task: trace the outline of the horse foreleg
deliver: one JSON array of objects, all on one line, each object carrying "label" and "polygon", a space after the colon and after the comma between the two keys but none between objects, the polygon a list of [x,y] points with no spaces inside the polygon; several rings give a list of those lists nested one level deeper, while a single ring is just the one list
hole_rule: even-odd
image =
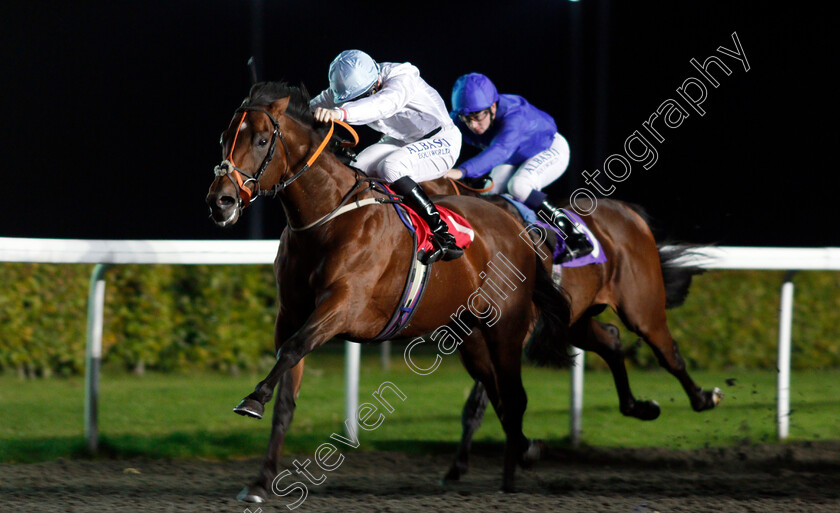
[{"label": "horse foreleg", "polygon": [[292,421],[296,404],[295,400],[299,391],[303,375],[304,359],[301,359],[298,364],[282,376],[278,385],[277,396],[273,409],[272,426],[267,452],[263,464],[257,477],[237,495],[238,500],[255,503],[264,503],[279,469],[279,462],[283,444],[287,431]]},{"label": "horse foreleg", "polygon": [[600,322],[591,317],[581,319],[570,328],[573,344],[578,348],[598,354],[608,365],[612,373],[619,401],[620,410],[623,415],[637,418],[643,420],[654,420],[660,415],[660,408],[656,401],[637,401],[633,395],[630,386],[620,339],[618,328],[610,324]]},{"label": "horse foreleg", "polygon": [[266,378],[257,385],[254,391],[245,398],[234,408],[234,412],[244,416],[249,416],[261,419],[264,411],[264,405],[271,400],[274,390],[283,374],[297,364],[303,357],[335,336],[340,333],[348,317],[348,311],[342,307],[347,294],[336,292],[323,295],[328,298],[323,303],[319,304],[301,328],[283,343],[276,352],[277,360]]},{"label": "horse foreleg", "polygon": [[468,459],[473,436],[480,426],[482,422],[489,399],[484,385],[480,381],[476,381],[464,406],[461,419],[462,425],[462,435],[455,458],[450,468],[444,477],[444,481],[457,481],[468,469]]}]

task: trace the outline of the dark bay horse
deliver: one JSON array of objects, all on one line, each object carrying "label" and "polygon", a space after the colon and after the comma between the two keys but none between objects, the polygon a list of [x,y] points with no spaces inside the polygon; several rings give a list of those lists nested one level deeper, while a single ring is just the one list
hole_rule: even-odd
[{"label": "dark bay horse", "polygon": [[[365,206],[331,218],[340,205],[376,198],[386,201],[391,197],[361,184],[365,179],[319,147],[327,136],[314,125],[305,93],[281,84],[257,84],[222,136],[224,160],[206,198],[214,221],[222,227],[236,222],[253,195],[267,195],[279,197],[288,220],[275,261],[279,306],[274,336],[278,359],[272,371],[236,409],[237,413],[259,417],[277,387],[268,452],[258,476],[240,495],[241,500],[264,502],[277,474],[280,451],[295,408],[295,398],[301,384],[304,356],[333,337],[367,342],[381,332],[399,301],[403,282],[413,256],[411,237],[390,205]],[[718,393],[700,389],[689,377],[665,322],[665,305],[676,296],[666,292],[667,270],[660,264],[660,254],[647,224],[634,210],[621,202],[602,200],[587,221],[607,252],[607,263],[564,271],[564,293],[554,287],[549,270],[551,264],[518,236],[524,229],[519,219],[504,208],[479,198],[462,196],[438,200],[471,222],[477,237],[461,259],[433,265],[427,291],[417,313],[399,336],[413,337],[451,326],[453,314],[461,313],[479,288],[496,291],[484,269],[493,258],[501,254],[522,277],[516,288],[494,298],[502,305],[499,322],[490,323],[468,311],[461,319],[470,330],[457,347],[463,364],[479,385],[473,393],[472,405],[479,403],[484,393],[494,407],[506,434],[502,490],[513,490],[515,465],[533,458],[533,448],[521,432],[526,396],[521,381],[521,352],[539,314],[544,320],[531,345],[531,354],[545,361],[564,361],[567,341],[602,355],[614,374],[623,413],[643,418],[658,416],[656,403],[636,401],[630,392],[619,341],[609,328],[591,318],[607,306],[614,308],[624,323],[649,343],[664,366],[680,380],[696,411],[713,407],[719,400]]]},{"label": "dark bay horse", "polygon": [[[581,209],[587,211],[594,207],[593,213],[585,218],[588,226],[599,239],[608,258],[606,264],[563,268],[562,287],[568,294],[571,304],[570,344],[583,350],[595,352],[607,363],[613,375],[622,414],[644,420],[655,420],[661,410],[655,401],[637,401],[631,392],[618,330],[615,326],[601,322],[594,318],[607,307],[613,308],[628,329],[638,335],[652,348],[660,364],[680,381],[694,410],[699,412],[713,408],[723,399],[718,387],[706,392],[696,386],[686,371],[685,364],[667,327],[665,309],[679,307],[687,296],[692,276],[702,271],[696,267],[677,265],[678,259],[692,251],[690,246],[674,246],[658,249],[658,258],[651,257],[657,248],[644,213],[639,207],[601,198],[595,206],[588,202],[581,202]],[[468,467],[468,455],[473,435],[480,425],[488,400],[483,384],[476,382],[462,412],[462,436],[455,460],[445,476],[444,480],[458,480]],[[422,183],[428,194],[476,196],[480,191],[453,180],[439,179]],[[507,201],[496,196],[484,196],[521,219],[517,210]],[[568,209],[568,203],[559,205]]]},{"label": "dark bay horse", "polygon": [[[305,92],[284,84],[266,83],[256,84],[222,136],[224,161],[218,168],[206,199],[213,220],[222,227],[235,223],[252,196],[267,194],[279,198],[289,223],[281,238],[275,265],[279,304],[274,333],[277,361],[272,371],[234,410],[241,414],[259,418],[277,387],[268,452],[258,476],[240,495],[241,500],[264,502],[278,473],[278,462],[284,436],[291,421],[302,376],[304,356],[334,337],[355,341],[370,341],[382,331],[398,304],[410,264],[414,258],[412,235],[406,230],[392,205],[368,205],[332,218],[340,205],[374,199],[389,201],[391,196],[365,186],[365,179],[322,148],[327,136],[316,130]],[[483,384],[506,432],[502,488],[513,491],[515,465],[528,458],[530,445],[522,432],[522,418],[527,402],[520,375],[522,347],[538,309],[546,326],[533,343],[560,360],[565,357],[569,315],[567,299],[556,289],[533,247],[517,237],[522,228],[517,219],[499,207],[476,197],[452,197],[439,202],[469,220],[477,236],[461,259],[433,264],[424,298],[401,336],[412,337],[433,332],[444,333],[457,322],[464,335],[456,347],[471,377]],[[503,292],[484,269],[496,258],[503,258],[514,276]],[[494,291],[498,318],[487,319],[488,303],[477,300],[476,291]]]}]

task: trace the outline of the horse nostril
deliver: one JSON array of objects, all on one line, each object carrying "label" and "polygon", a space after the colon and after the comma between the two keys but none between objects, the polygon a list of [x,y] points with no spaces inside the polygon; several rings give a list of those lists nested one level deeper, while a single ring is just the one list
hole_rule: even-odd
[{"label": "horse nostril", "polygon": [[206,196],[205,200],[208,206],[212,208],[217,208],[221,210],[226,210],[235,206],[236,202],[236,198],[230,195],[211,193]]},{"label": "horse nostril", "polygon": [[227,209],[233,207],[236,203],[234,197],[227,195],[222,195],[217,198],[216,203],[217,206],[222,209]]}]

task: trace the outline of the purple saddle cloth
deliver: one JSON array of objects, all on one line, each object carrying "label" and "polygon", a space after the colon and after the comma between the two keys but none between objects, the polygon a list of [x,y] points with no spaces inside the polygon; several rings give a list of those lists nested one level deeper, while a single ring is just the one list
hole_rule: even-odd
[{"label": "purple saddle cloth", "polygon": [[[593,246],[593,251],[588,254],[561,264],[562,267],[579,267],[587,265],[605,263],[607,260],[606,256],[600,243],[588,227],[581,217],[571,210],[562,209],[567,215],[578,227],[582,231]],[[501,196],[515,206],[520,213],[527,224],[538,226],[554,234],[553,258],[556,262],[565,249],[565,242],[559,230],[554,226],[544,222],[538,218],[534,211],[507,194],[502,194]]]}]

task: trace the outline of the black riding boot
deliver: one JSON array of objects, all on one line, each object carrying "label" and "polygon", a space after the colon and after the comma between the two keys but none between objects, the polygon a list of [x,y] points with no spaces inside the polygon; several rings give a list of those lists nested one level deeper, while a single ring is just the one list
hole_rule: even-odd
[{"label": "black riding boot", "polygon": [[[533,190],[525,202],[525,204],[537,212],[539,217],[544,221],[550,220],[550,223],[561,230],[566,235],[565,242],[565,250],[557,263],[565,263],[579,257],[584,256],[592,252],[594,248],[591,242],[587,239],[586,235],[577,228],[572,221],[563,210],[553,205],[547,200],[547,196],[540,191]],[[539,215],[539,211],[544,212],[545,217]]]},{"label": "black riding boot", "polygon": [[423,258],[423,264],[429,264],[441,259],[445,261],[456,259],[463,255],[463,250],[457,246],[454,236],[450,233],[446,224],[441,218],[438,210],[428,197],[423,189],[412,178],[405,176],[392,183],[391,187],[393,191],[403,197],[405,202],[411,207],[428,223],[432,233],[433,250]]}]

